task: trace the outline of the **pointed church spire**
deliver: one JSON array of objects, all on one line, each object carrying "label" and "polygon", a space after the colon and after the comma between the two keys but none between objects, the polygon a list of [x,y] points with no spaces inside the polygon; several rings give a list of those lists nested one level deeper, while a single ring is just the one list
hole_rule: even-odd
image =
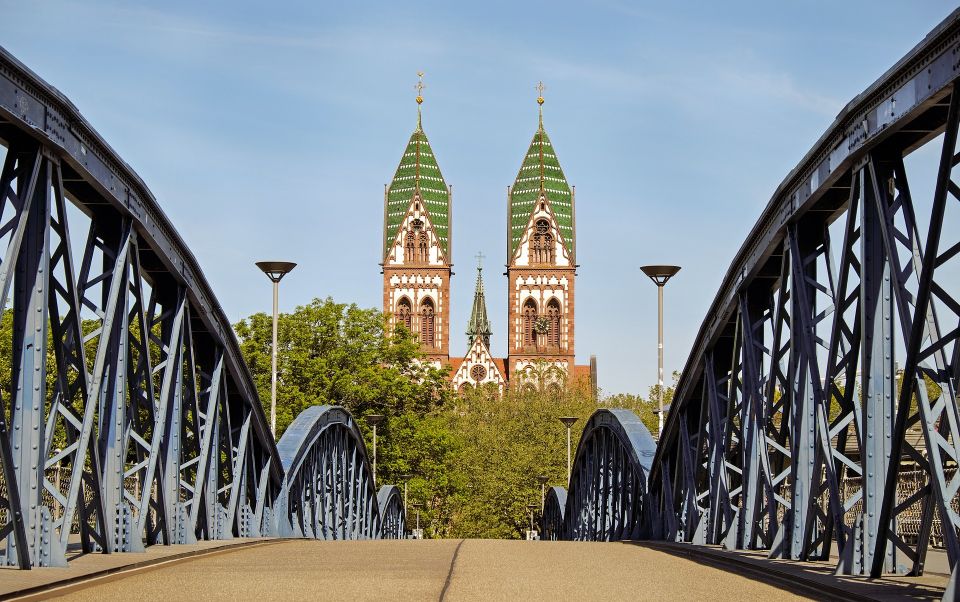
[{"label": "pointed church spire", "polygon": [[537,87],[538,93],[539,117],[538,126],[510,192],[509,218],[510,236],[509,246],[511,255],[515,253],[532,214],[541,197],[545,197],[549,203],[557,222],[557,226],[569,251],[575,249],[573,217],[573,195],[562,170],[549,137],[543,126],[542,106],[544,102],[542,94],[545,88],[541,81]]},{"label": "pointed church spire", "polygon": [[419,196],[434,228],[445,257],[449,257],[449,213],[450,193],[441,172],[428,139],[422,128],[421,106],[423,102],[422,90],[426,87],[422,82],[423,72],[418,72],[418,81],[415,87],[417,91],[417,125],[409,140],[394,176],[387,190],[387,212],[384,236],[384,257],[388,254],[401,224],[414,197]]},{"label": "pointed church spire", "polygon": [[477,337],[481,337],[486,347],[489,349],[492,332],[491,326],[487,316],[484,289],[482,278],[482,260],[484,256],[482,253],[478,253],[477,277],[473,305],[470,319],[466,333],[468,337],[468,349],[473,346],[474,342]]}]

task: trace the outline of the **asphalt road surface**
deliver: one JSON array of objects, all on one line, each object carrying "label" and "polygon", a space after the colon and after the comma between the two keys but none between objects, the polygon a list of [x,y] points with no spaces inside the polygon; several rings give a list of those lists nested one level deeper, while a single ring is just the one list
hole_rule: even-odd
[{"label": "asphalt road surface", "polygon": [[182,600],[449,600],[671,600],[796,600],[802,598],[766,583],[650,549],[623,543],[542,542],[482,540],[322,541],[291,540],[237,550],[147,570],[77,591],[60,600],[160,600],[167,602]]}]

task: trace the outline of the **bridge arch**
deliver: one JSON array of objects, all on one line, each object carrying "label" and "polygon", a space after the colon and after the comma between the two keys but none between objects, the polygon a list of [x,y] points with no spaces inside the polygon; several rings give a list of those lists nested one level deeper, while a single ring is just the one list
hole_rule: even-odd
[{"label": "bridge arch", "polygon": [[558,486],[554,486],[547,489],[541,521],[541,529],[540,538],[543,540],[559,540],[564,539],[564,517],[567,498],[567,491],[562,487]]},{"label": "bridge arch", "polygon": [[[284,472],[284,486],[277,512],[278,535],[323,539],[367,539],[380,537],[382,520],[381,511],[362,434],[352,415],[343,407],[323,405],[308,407],[299,414],[284,433],[277,446]],[[392,503],[389,528],[396,529],[405,522],[398,514],[396,488],[385,488],[380,491],[386,504]],[[403,531],[395,531],[398,538]],[[402,502],[398,509],[402,515]]]},{"label": "bridge arch", "polygon": [[650,535],[652,502],[649,492],[648,477],[656,448],[656,443],[645,426],[632,411],[620,409],[603,409],[595,412],[587,422],[578,444],[563,516],[563,533],[565,540],[610,541],[646,537]]},{"label": "bridge arch", "polygon": [[403,539],[406,535],[406,513],[402,491],[399,487],[392,485],[383,485],[377,495],[377,505],[380,513],[379,534],[379,539]]}]

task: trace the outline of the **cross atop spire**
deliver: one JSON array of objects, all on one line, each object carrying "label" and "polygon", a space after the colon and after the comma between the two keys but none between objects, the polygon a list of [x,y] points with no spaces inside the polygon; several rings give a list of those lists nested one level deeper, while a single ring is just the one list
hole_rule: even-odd
[{"label": "cross atop spire", "polygon": [[424,72],[417,71],[418,81],[415,87],[417,94],[416,99],[418,115],[418,119],[417,130],[422,130],[421,117],[421,112],[420,107],[423,102],[422,90],[426,87],[423,81]]},{"label": "cross atop spire", "polygon": [[543,127],[542,112],[542,108],[544,101],[543,93],[546,88],[542,81],[539,81],[536,87],[538,93],[537,102],[539,106],[539,125],[542,130]]},{"label": "cross atop spire", "polygon": [[478,261],[478,271],[482,271],[482,264],[483,260],[486,256],[482,252],[478,252],[478,254],[474,256]]}]

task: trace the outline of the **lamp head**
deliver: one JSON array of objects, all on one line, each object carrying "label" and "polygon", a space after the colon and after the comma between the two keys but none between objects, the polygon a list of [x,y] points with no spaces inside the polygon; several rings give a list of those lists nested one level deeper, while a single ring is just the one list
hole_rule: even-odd
[{"label": "lamp head", "polygon": [[680,266],[666,265],[647,265],[640,268],[656,285],[661,287],[665,285],[669,279],[673,277],[681,268]]},{"label": "lamp head", "polygon": [[261,261],[256,263],[257,267],[261,269],[268,277],[273,282],[279,282],[284,276],[295,268],[297,264],[292,262],[276,261]]}]

